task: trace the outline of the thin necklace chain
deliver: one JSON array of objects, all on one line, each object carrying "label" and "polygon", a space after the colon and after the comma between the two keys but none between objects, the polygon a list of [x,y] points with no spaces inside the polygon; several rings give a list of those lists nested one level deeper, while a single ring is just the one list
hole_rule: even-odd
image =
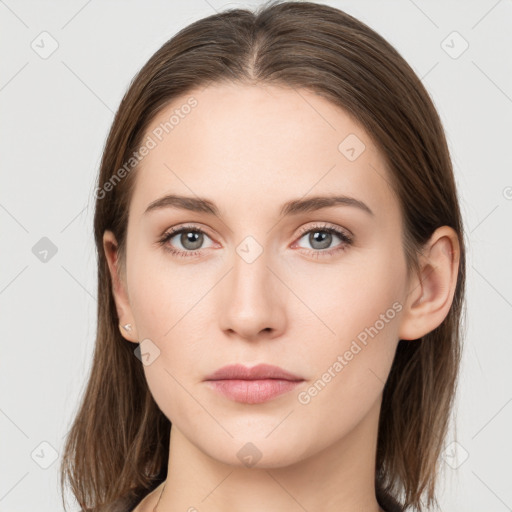
[{"label": "thin necklace chain", "polygon": [[159,504],[163,494],[165,488],[166,482],[165,482],[161,493],[158,501],[153,510],[153,512],[157,512],[157,508]]}]

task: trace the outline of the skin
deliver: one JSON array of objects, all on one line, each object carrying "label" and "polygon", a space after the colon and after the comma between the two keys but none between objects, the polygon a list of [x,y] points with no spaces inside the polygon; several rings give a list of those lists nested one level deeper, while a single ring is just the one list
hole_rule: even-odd
[{"label": "skin", "polygon": [[[376,439],[382,392],[399,339],[417,339],[436,328],[448,314],[455,288],[458,264],[458,235],[447,225],[437,229],[427,244],[421,257],[422,273],[407,280],[405,257],[401,249],[402,219],[383,159],[362,127],[345,112],[312,92],[271,86],[217,84],[177,98],[151,122],[147,135],[193,95],[199,104],[141,161],[129,212],[126,260],[121,266],[116,239],[110,231],[104,233],[104,248],[109,264],[120,325],[132,324],[132,332],[120,331],[133,344],[148,339],[161,352],[144,370],[154,401],[172,422],[168,477],[157,511],[198,510],[202,512],[312,510],[327,512],[380,511],[374,492]],[[216,369],[235,362],[251,366],[264,362],[277,365],[305,379],[296,389],[261,404],[239,404],[210,389],[203,380]],[[299,403],[298,393],[310,389],[365,328],[371,326],[397,302],[402,308],[307,404]],[[364,201],[375,215],[343,204],[279,219],[280,205],[292,199],[341,193]],[[207,233],[196,257],[178,257],[156,242],[170,227],[191,224]],[[222,218],[168,207],[143,214],[151,202],[169,193],[208,198],[218,205]],[[334,234],[326,249],[299,229],[314,228],[328,224],[350,232],[354,243],[334,253],[344,242]],[[348,134],[356,134],[367,148],[352,162],[337,147]],[[254,238],[264,251],[250,264],[235,251],[248,235]],[[236,453],[250,441],[262,454],[257,464],[249,468]],[[153,510],[161,494],[162,485],[138,505],[137,512]],[[166,244],[182,251],[190,251],[191,243],[177,235]]]}]

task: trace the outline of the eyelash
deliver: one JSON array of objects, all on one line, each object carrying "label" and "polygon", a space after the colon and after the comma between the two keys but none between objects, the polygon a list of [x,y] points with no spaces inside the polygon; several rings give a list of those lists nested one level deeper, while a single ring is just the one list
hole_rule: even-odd
[{"label": "eyelash", "polygon": [[[310,256],[317,257],[328,257],[345,250],[353,243],[353,239],[344,232],[332,225],[322,224],[303,228],[300,233],[299,240],[306,234],[310,232],[324,232],[336,235],[341,239],[342,243],[333,249],[325,250],[316,250],[312,249],[308,250]],[[175,250],[172,246],[166,245],[168,241],[178,234],[185,232],[192,232],[204,234],[208,236],[206,232],[196,226],[191,225],[187,225],[176,228],[172,228],[161,237],[158,242],[165,250],[178,257],[193,257],[199,254],[201,250],[189,251]]]}]

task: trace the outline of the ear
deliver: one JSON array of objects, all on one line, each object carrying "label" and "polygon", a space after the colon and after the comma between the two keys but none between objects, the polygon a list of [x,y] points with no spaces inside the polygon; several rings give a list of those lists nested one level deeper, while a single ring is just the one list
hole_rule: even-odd
[{"label": "ear", "polygon": [[421,275],[411,280],[399,331],[399,339],[412,340],[418,339],[432,331],[440,325],[447,316],[451,306],[456,287],[460,257],[460,249],[458,235],[450,226],[442,226],[435,231],[425,246],[420,257]]},{"label": "ear", "polygon": [[132,313],[126,288],[126,280],[120,268],[119,261],[118,245],[114,235],[110,230],[105,230],[103,237],[103,246],[107,262],[109,267],[112,284],[112,291],[117,311],[120,332],[124,338],[131,342],[138,343],[137,331]]}]

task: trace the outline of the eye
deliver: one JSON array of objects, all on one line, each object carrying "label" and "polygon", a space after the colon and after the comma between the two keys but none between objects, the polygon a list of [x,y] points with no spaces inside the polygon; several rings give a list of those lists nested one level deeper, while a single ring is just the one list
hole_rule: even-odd
[{"label": "eye", "polygon": [[[301,236],[299,240],[306,239],[311,248],[308,253],[314,257],[326,256],[330,256],[339,251],[344,250],[353,243],[352,237],[340,229],[332,225],[323,224],[303,228],[301,232]],[[205,231],[196,226],[183,226],[169,229],[157,242],[172,254],[181,257],[189,257],[198,255],[200,249],[204,249],[203,244],[206,237],[211,240]],[[340,239],[342,243],[329,250],[333,242],[336,238]],[[181,248],[176,248],[176,244],[181,245]],[[293,246],[294,247],[299,242],[295,242]],[[172,243],[173,239],[177,239]]]},{"label": "eye", "polygon": [[[311,250],[307,252],[316,257],[327,255],[328,256],[339,251],[344,250],[353,243],[353,238],[339,228],[331,225],[326,225],[324,224],[311,227],[307,227],[302,230],[302,235],[299,240],[305,239],[310,245]],[[329,250],[325,250],[330,248],[333,242],[336,238],[340,239],[342,243]],[[297,242],[295,242],[294,247]]]},{"label": "eye", "polygon": [[[195,226],[183,226],[176,228],[172,228],[164,234],[162,238],[157,242],[160,244],[171,253],[180,257],[188,257],[197,255],[199,249],[203,249],[202,245],[203,245],[205,237],[209,238],[207,234],[201,229]],[[183,248],[176,249],[175,244],[179,244]],[[177,239],[174,243],[170,243],[173,239]]]}]

